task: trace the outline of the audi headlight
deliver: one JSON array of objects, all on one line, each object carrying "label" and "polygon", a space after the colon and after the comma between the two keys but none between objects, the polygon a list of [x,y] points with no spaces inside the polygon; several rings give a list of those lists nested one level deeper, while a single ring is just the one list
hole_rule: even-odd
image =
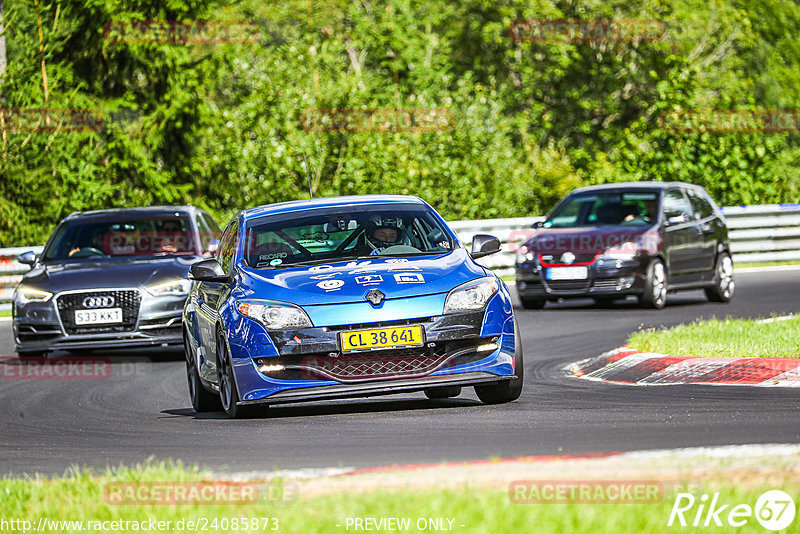
[{"label": "audi headlight", "polygon": [[488,276],[471,281],[461,285],[450,291],[445,301],[444,312],[446,314],[480,310],[484,308],[490,299],[499,290],[499,283],[496,277]]},{"label": "audi headlight", "polygon": [[278,330],[308,328],[313,326],[307,314],[299,307],[288,303],[264,300],[243,300],[236,303],[237,310],[242,314],[260,323],[266,328],[272,330]]},{"label": "audi headlight", "polygon": [[186,279],[176,279],[170,281],[146,287],[146,291],[151,295],[156,297],[165,296],[184,296],[188,294],[190,290],[191,282]]},{"label": "audi headlight", "polygon": [[48,301],[52,298],[53,294],[49,292],[43,291],[20,285],[16,290],[14,294],[14,300],[18,306],[23,306],[29,303],[43,303]]}]

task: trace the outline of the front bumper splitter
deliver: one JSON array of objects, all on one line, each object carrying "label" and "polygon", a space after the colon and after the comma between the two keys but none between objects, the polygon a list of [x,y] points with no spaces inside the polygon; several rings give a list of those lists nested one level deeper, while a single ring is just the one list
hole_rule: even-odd
[{"label": "front bumper splitter", "polygon": [[447,375],[430,376],[425,378],[387,380],[379,383],[373,382],[358,384],[336,385],[283,390],[264,398],[239,402],[238,405],[277,404],[334,399],[365,397],[402,393],[415,392],[436,387],[451,386],[469,386],[500,382],[517,378],[515,375],[500,376],[485,372],[472,372]]}]

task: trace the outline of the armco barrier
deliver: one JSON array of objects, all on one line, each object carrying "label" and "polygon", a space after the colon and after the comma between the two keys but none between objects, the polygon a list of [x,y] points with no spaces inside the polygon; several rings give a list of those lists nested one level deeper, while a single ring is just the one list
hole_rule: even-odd
[{"label": "armco barrier", "polygon": [[745,262],[800,260],[800,204],[763,205],[728,207],[723,208],[728,224],[734,261]]},{"label": "armco barrier", "polygon": [[[774,205],[737,206],[722,208],[730,231],[731,245],[734,261],[740,263],[767,261],[800,260],[800,204],[780,204]],[[451,226],[465,245],[469,247],[475,234],[484,233],[497,236],[504,244],[500,253],[480,259],[479,263],[502,275],[513,274],[516,250],[532,233],[531,225],[544,217],[516,218],[450,222]],[[9,309],[14,287],[28,267],[16,261],[16,255],[31,249],[39,255],[43,249],[39,246],[0,249],[0,309]]]}]

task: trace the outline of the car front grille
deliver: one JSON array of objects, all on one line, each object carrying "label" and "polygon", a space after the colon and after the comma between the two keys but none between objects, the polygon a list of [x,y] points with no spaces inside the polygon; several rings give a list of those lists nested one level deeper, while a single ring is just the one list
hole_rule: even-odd
[{"label": "car front grille", "polygon": [[614,289],[617,285],[617,281],[616,277],[611,279],[598,279],[593,281],[593,287],[600,289],[601,288]]},{"label": "car front grille", "polygon": [[375,354],[365,353],[344,355],[336,357],[325,356],[306,358],[303,364],[309,369],[309,378],[313,378],[315,373],[319,379],[326,376],[338,380],[356,380],[380,377],[405,376],[423,374],[434,371],[444,360],[444,355],[438,355],[425,349],[387,350],[385,354]]},{"label": "car front grille", "polygon": [[591,281],[587,279],[583,280],[568,280],[546,281],[546,286],[552,291],[580,291],[588,289],[591,283]]},{"label": "car front grille", "polygon": [[[141,301],[141,294],[135,290],[100,290],[63,294],[58,296],[56,300],[58,310],[66,335],[76,335],[127,332],[131,331],[136,327]],[[112,324],[82,325],[75,325],[75,311],[88,309],[83,306],[84,299],[90,296],[110,296],[114,298],[114,305],[109,307],[122,308],[122,322]]]}]

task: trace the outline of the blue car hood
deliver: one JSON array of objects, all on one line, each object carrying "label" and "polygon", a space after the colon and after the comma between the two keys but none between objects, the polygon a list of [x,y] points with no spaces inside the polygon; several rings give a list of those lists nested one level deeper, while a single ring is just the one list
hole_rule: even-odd
[{"label": "blue car hood", "polygon": [[467,281],[486,275],[485,271],[470,259],[465,249],[458,249],[450,253],[433,256],[398,258],[377,258],[367,260],[334,262],[326,264],[274,270],[243,267],[244,281],[242,285],[243,297],[279,300],[294,303],[302,306],[354,302],[364,302],[366,294],[372,289],[378,289],[384,293],[386,299],[395,299],[449,292],[453,288]]}]

